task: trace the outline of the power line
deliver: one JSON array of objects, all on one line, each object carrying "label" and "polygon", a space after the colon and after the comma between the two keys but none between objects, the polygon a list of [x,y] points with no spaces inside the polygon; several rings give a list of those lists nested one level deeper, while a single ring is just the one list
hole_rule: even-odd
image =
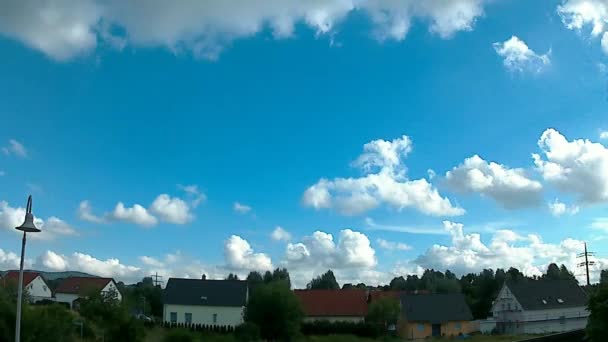
[{"label": "power line", "polygon": [[595,265],[595,261],[589,261],[589,256],[594,257],[596,253],[592,252],[588,252],[587,250],[586,241],[584,244],[584,253],[578,254],[577,258],[581,258],[584,257],[586,261],[577,264],[578,267],[585,267],[585,269],[587,284],[589,287],[590,283],[589,266],[591,266]]},{"label": "power line", "polygon": [[163,283],[162,276],[159,276],[157,272],[156,273],[150,276],[153,280],[152,280],[155,286],[159,286]]}]

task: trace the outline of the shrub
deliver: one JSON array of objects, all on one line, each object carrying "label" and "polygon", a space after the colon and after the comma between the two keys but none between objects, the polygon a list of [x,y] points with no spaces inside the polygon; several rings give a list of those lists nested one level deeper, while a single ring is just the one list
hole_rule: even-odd
[{"label": "shrub", "polygon": [[260,338],[260,330],[258,326],[253,323],[247,322],[236,327],[234,334],[237,340],[243,342],[247,342],[258,341]]}]

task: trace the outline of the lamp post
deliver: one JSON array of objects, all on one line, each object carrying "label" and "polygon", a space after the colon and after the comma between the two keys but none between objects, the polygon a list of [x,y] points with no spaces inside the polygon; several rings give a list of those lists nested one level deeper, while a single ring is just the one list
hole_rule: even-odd
[{"label": "lamp post", "polygon": [[24,259],[26,240],[26,233],[30,232],[31,233],[40,232],[40,229],[37,228],[34,223],[34,217],[32,213],[32,196],[30,195],[27,202],[25,219],[23,224],[15,229],[23,231],[22,246],[21,252],[20,267],[18,287],[17,309],[16,316],[15,342],[20,342],[21,311],[22,307],[23,283],[23,269]]}]

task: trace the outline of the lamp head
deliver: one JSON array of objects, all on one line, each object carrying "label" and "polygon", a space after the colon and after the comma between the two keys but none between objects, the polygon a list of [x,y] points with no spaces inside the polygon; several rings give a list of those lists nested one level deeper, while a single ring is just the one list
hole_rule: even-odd
[{"label": "lamp head", "polygon": [[31,194],[28,198],[24,223],[20,226],[16,227],[15,229],[25,232],[29,232],[32,233],[36,232],[40,232],[41,230],[36,227],[34,223],[34,217],[31,211],[32,211],[32,199]]}]

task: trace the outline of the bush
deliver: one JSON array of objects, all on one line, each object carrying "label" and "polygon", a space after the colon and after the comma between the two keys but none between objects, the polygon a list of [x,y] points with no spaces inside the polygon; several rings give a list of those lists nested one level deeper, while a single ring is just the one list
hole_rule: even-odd
[{"label": "bush", "polygon": [[197,340],[197,335],[196,335],[192,332],[186,329],[171,329],[173,330],[169,330],[163,339],[163,342],[192,342]]},{"label": "bush", "polygon": [[258,341],[260,338],[260,330],[258,326],[253,323],[247,322],[236,327],[234,334],[237,340],[243,342],[247,342]]}]

